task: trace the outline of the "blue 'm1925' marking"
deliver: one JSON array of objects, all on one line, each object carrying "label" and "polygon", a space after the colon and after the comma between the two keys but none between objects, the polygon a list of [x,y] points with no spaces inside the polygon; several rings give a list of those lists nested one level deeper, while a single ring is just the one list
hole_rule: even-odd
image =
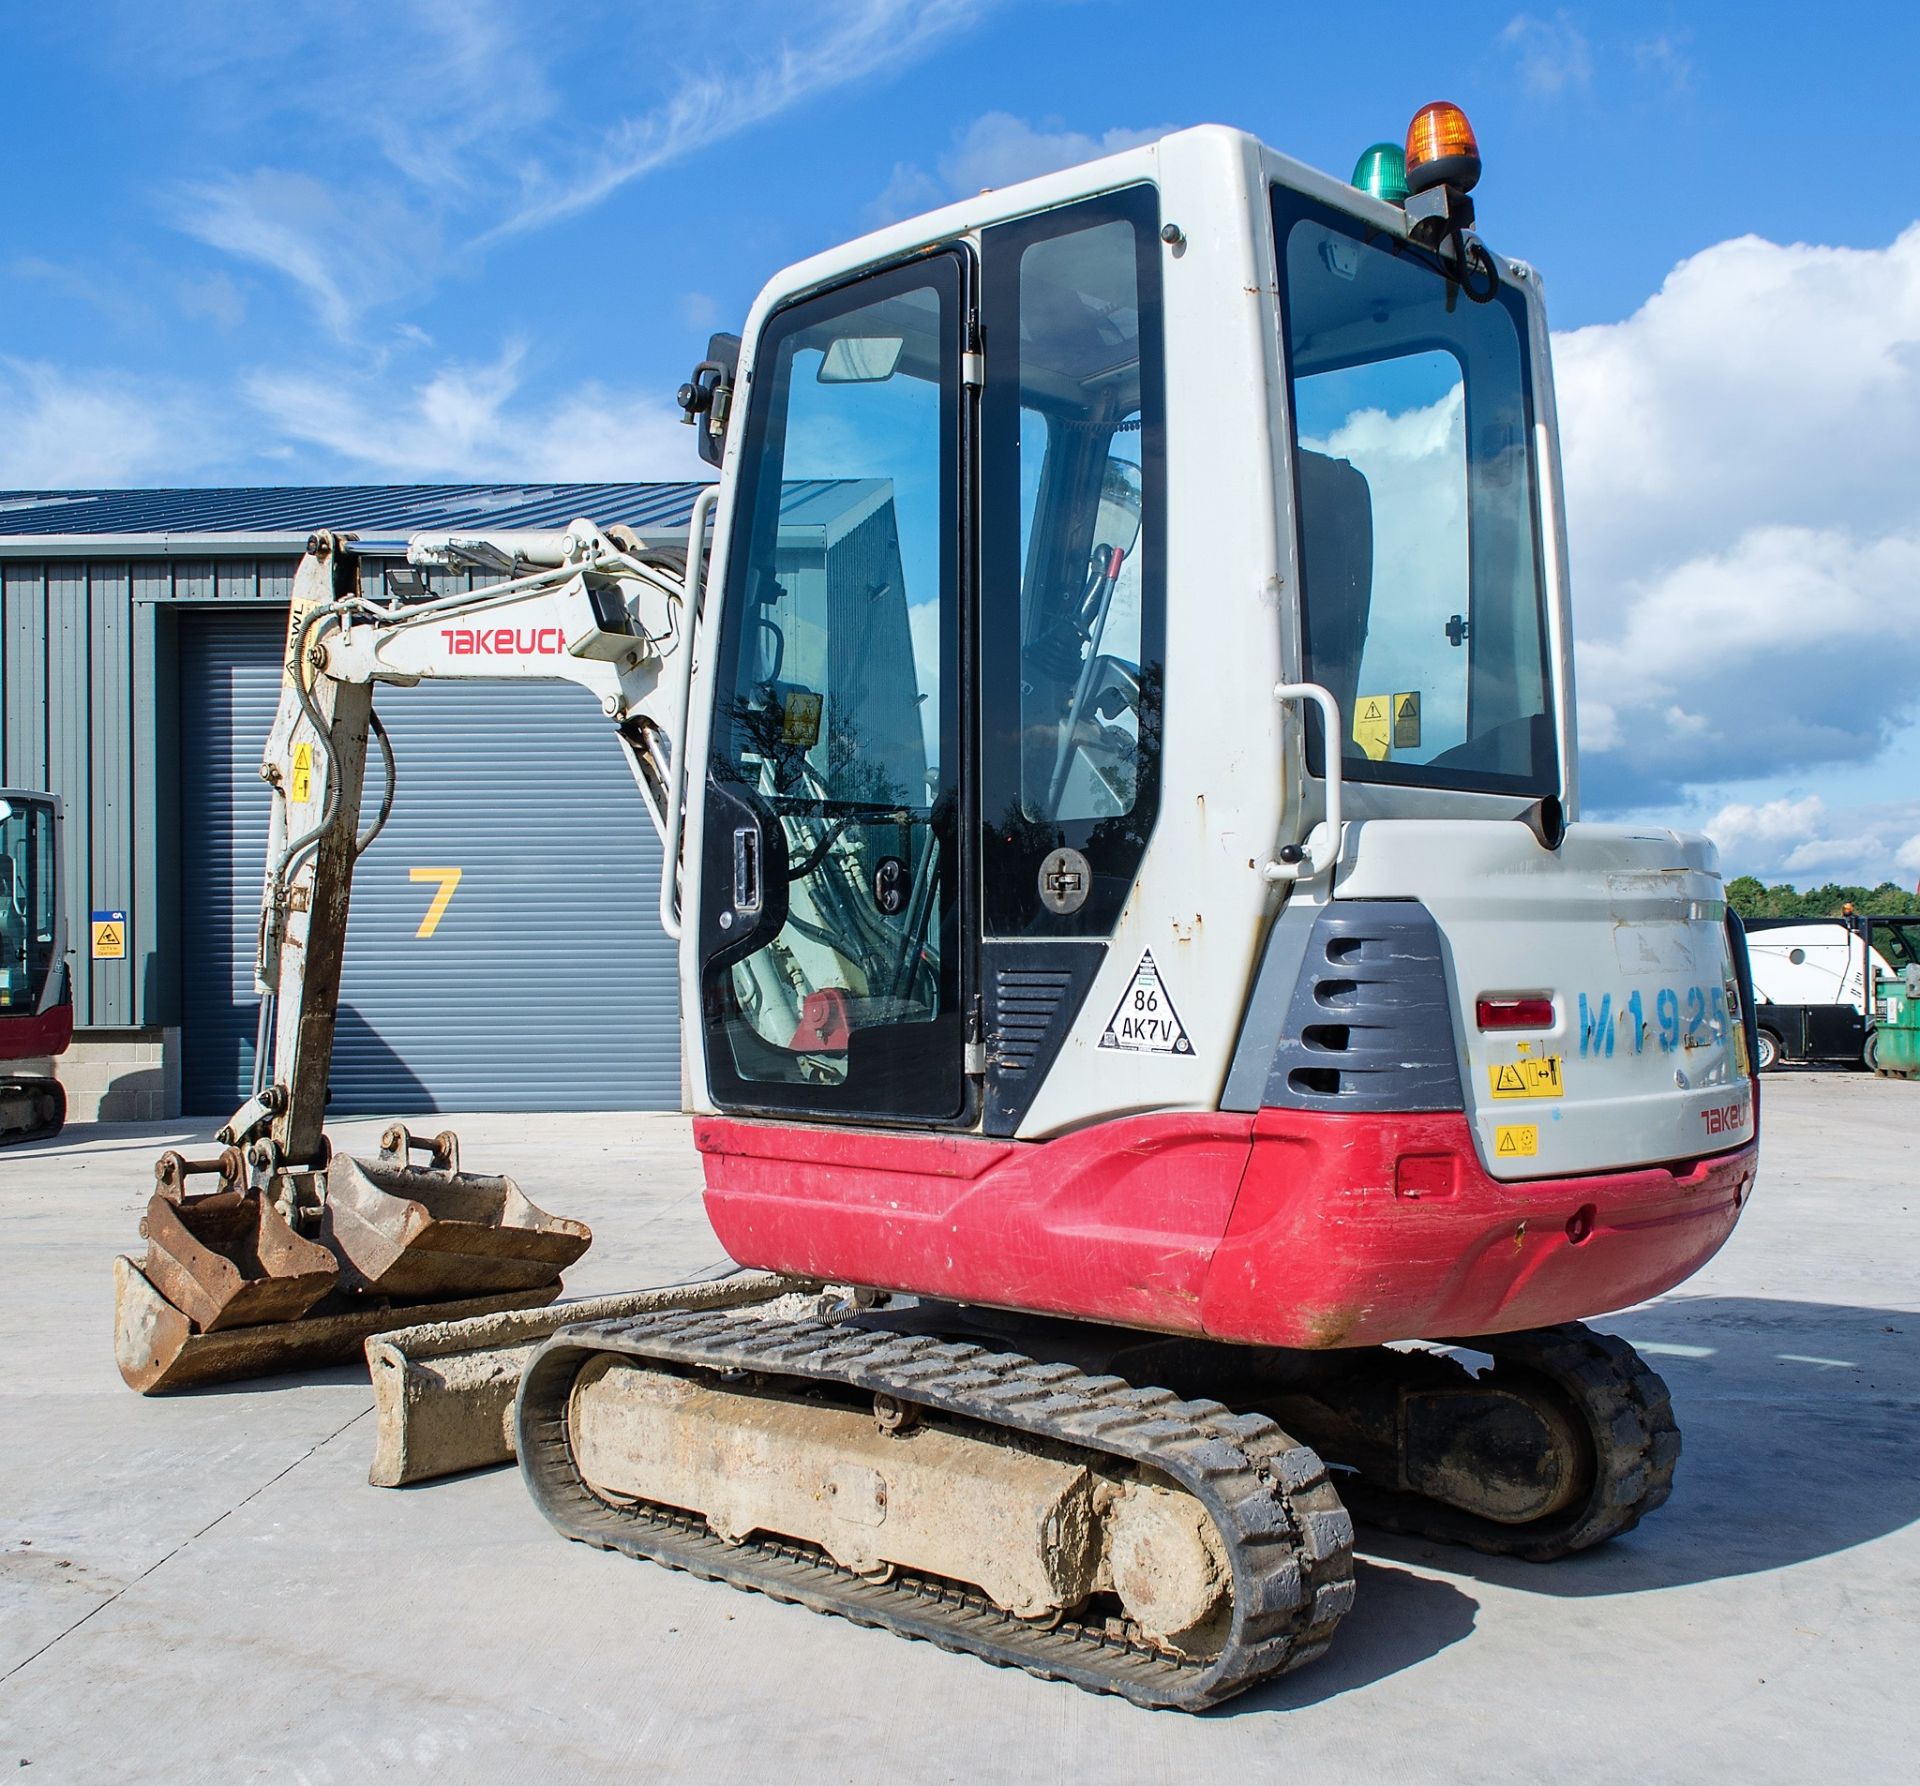
[{"label": "blue 'm1925' marking", "polygon": [[1661,986],[1653,995],[1654,1023],[1649,1026],[1644,998],[1640,990],[1632,990],[1616,1014],[1611,993],[1599,995],[1597,1006],[1584,991],[1578,996],[1579,1050],[1581,1058],[1612,1058],[1616,1049],[1616,1034],[1621,1034],[1620,1051],[1640,1054],[1652,1038],[1663,1053],[1710,1046],[1725,1039],[1728,1033],[1728,1012],[1724,988],[1694,986],[1681,989]]}]

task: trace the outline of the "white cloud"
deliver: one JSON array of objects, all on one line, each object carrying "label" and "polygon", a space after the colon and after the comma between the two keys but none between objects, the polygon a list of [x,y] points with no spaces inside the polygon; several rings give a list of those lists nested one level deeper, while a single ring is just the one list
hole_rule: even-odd
[{"label": "white cloud", "polygon": [[1116,127],[1097,135],[1061,129],[1047,129],[1004,112],[990,112],[978,118],[956,134],[948,151],[938,160],[938,178],[916,164],[896,161],[887,186],[868,208],[873,223],[884,224],[990,188],[1002,187],[1157,140],[1173,126],[1138,129]]},{"label": "white cloud", "polygon": [[248,300],[246,290],[225,271],[217,269],[202,276],[184,275],[176,283],[176,301],[182,313],[190,318],[207,320],[223,330],[233,330],[245,320]]},{"label": "white cloud", "polygon": [[662,402],[637,403],[630,394],[587,382],[551,400],[531,396],[524,390],[523,350],[512,344],[489,364],[451,363],[408,389],[367,377],[259,372],[245,382],[248,398],[277,433],[334,455],[342,475],[400,479],[607,481],[690,478],[705,475],[677,411]]},{"label": "white cloud", "polygon": [[1588,41],[1564,8],[1549,21],[1524,12],[1515,16],[1498,35],[1497,43],[1513,55],[1522,85],[1536,98],[1549,99],[1558,97],[1571,87],[1584,87],[1591,81],[1592,63]]},{"label": "white cloud", "polygon": [[1693,66],[1684,49],[1689,33],[1663,33],[1634,46],[1635,67],[1642,77],[1665,86],[1673,95],[1690,92],[1693,84]]},{"label": "white cloud", "polygon": [[7,420],[0,432],[0,488],[124,487],[162,474],[173,478],[212,459],[215,438],[210,411],[181,388],[159,380],[120,373],[77,373],[40,363],[0,357],[0,412]]},{"label": "white cloud", "polygon": [[559,175],[533,165],[523,171],[525,193],[519,208],[481,240],[518,233],[591,208],[633,180],[823,94],[919,59],[938,43],[978,22],[991,0],[838,0],[802,11],[808,25],[712,72],[683,74],[664,101],[608,129],[598,147]]},{"label": "white cloud", "polygon": [[1727,875],[1754,874],[1769,882],[1829,880],[1871,886],[1888,879],[1900,880],[1902,870],[1920,872],[1920,800],[1832,809],[1821,795],[1786,795],[1760,802],[1729,802],[1698,824],[1719,846]]},{"label": "white cloud", "polygon": [[1757,804],[1735,803],[1727,805],[1706,822],[1706,829],[1724,851],[1758,845],[1775,846],[1797,843],[1823,828],[1829,818],[1824,800],[1818,795],[1799,798],[1784,797]]},{"label": "white cloud", "polygon": [[403,58],[425,78],[408,80],[398,103],[371,105],[365,112],[366,127],[393,166],[424,190],[450,198],[464,197],[496,181],[523,139],[550,122],[556,103],[539,40],[547,35],[535,16],[522,19],[492,0],[412,0],[403,10],[384,5],[371,10],[372,29],[390,46],[397,10],[408,28]]},{"label": "white cloud", "polygon": [[1555,339],[1580,650],[1578,666],[1590,804],[1621,807],[1681,799],[1685,789],[1870,759],[1913,717],[1920,684],[1885,670],[1920,648],[1920,225],[1878,251],[1772,244],[1750,236],[1718,245],[1678,265],[1655,296],[1625,322],[1576,330]]},{"label": "white cloud", "polygon": [[246,175],[231,175],[185,187],[174,196],[174,220],[180,228],[224,252],[281,273],[298,287],[322,324],[336,339],[351,339],[364,310],[422,284],[438,252],[438,227],[391,195],[372,190],[351,198],[308,174],[261,167]]},{"label": "white cloud", "polygon": [[1044,130],[1007,113],[993,112],[974,120],[957,138],[951,151],[941,159],[940,171],[950,189],[959,194],[1005,186],[1150,142],[1165,134],[1169,126],[1144,129],[1112,128],[1096,136],[1067,130]]},{"label": "white cloud", "polygon": [[719,319],[720,307],[716,299],[705,293],[690,291],[681,296],[676,307],[681,320],[691,331],[711,331]]}]

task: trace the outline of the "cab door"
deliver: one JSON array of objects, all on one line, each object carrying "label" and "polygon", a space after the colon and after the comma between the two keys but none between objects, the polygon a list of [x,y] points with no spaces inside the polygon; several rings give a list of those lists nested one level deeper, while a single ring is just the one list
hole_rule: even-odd
[{"label": "cab door", "polygon": [[973,978],[968,828],[962,821],[962,653],[967,405],[961,375],[970,281],[967,261],[957,250],[929,256],[780,309],[769,322],[756,354],[715,667],[698,912],[703,1031],[711,1093],[722,1110],[939,1123],[969,1120],[967,1049]]}]

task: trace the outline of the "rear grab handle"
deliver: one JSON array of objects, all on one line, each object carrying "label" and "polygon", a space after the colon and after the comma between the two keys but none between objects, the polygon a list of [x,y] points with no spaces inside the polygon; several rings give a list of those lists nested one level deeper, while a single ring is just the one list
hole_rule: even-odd
[{"label": "rear grab handle", "polygon": [[1323,686],[1308,682],[1281,682],[1275,686],[1274,695],[1279,703],[1314,702],[1322,713],[1325,735],[1325,816],[1303,842],[1284,845],[1266,866],[1263,874],[1268,882],[1283,882],[1315,878],[1329,870],[1338,857],[1342,827],[1342,729],[1337,699]]}]

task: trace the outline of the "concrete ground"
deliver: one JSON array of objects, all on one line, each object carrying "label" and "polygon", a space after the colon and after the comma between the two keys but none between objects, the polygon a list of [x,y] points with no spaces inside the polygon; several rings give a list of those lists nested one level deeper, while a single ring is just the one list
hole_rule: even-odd
[{"label": "concrete ground", "polygon": [[[1767,1081],[1767,1157],[1759,1192],[1723,1254],[1681,1291],[1611,1320],[1667,1375],[1687,1438],[1674,1499],[1641,1529],[1601,1551],[1542,1569],[1363,1533],[1358,1603],[1322,1662],[1203,1718],[1149,1713],[558,1540],[507,1469],[400,1492],[369,1488],[369,1392],[355,1369],[150,1401],[124,1389],[111,1362],[109,1259],[135,1241],[154,1154],[188,1128],[77,1128],[60,1145],[0,1155],[0,1768],[34,1780],[600,1780],[760,1776],[802,1781],[1202,1778],[1313,1782],[1911,1781],[1920,1731],[1920,1086],[1803,1072]],[[470,1162],[515,1174],[546,1207],[592,1221],[599,1238],[569,1283],[580,1294],[661,1282],[718,1263],[681,1118],[472,1117],[459,1123]]]}]

